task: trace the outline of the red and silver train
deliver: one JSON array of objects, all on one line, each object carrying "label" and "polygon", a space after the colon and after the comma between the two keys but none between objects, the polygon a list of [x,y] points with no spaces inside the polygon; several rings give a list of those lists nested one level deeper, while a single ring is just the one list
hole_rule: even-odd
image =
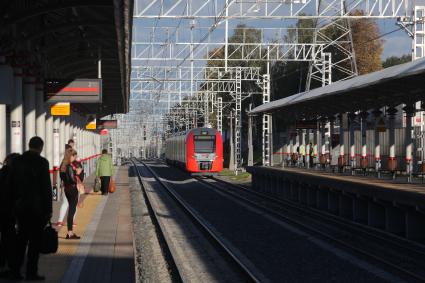
[{"label": "red and silver train", "polygon": [[168,164],[179,166],[183,168],[188,172],[194,175],[213,175],[223,170],[223,147],[222,138],[220,132],[215,129],[209,128],[195,128],[181,135],[171,137],[166,140],[165,158]]}]

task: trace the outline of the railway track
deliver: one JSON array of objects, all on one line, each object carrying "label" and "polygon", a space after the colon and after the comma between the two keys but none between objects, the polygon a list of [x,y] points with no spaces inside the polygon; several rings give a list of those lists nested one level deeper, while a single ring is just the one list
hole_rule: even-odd
[{"label": "railway track", "polygon": [[182,271],[179,267],[180,266],[172,252],[166,237],[160,224],[161,220],[158,218],[157,214],[153,212],[153,205],[148,193],[142,182],[142,176],[137,165],[141,165],[148,170],[157,183],[159,183],[167,194],[171,197],[185,215],[192,220],[194,225],[200,229],[202,234],[206,236],[213,246],[217,248],[219,253],[227,262],[231,264],[231,268],[236,270],[236,271],[241,277],[243,282],[265,282],[267,280],[257,273],[254,267],[244,261],[243,257],[228,244],[226,240],[221,237],[208,223],[204,221],[200,215],[190,207],[165,183],[161,179],[152,169],[143,162],[138,160],[131,160],[136,172],[148,206],[150,206],[151,216],[156,224],[157,230],[161,233],[160,237],[167,246],[168,261],[172,261],[170,264],[179,274],[175,280],[185,282],[187,281]]},{"label": "railway track", "polygon": [[215,178],[209,179],[205,179],[197,177],[197,180],[213,189],[259,209],[286,222],[294,225],[308,231],[313,234],[338,245],[387,269],[409,282],[425,282],[425,249],[423,245],[412,242],[400,237],[344,220],[328,214],[298,205],[290,201],[279,199]]},{"label": "railway track", "polygon": [[[183,172],[185,183],[194,182],[192,186],[202,186],[209,190],[214,191],[237,203],[241,203],[245,206],[261,212],[262,217],[276,219],[275,223],[282,223],[282,227],[288,224],[306,232],[314,237],[335,247],[340,250],[345,251],[369,265],[377,267],[372,273],[376,274],[382,271],[392,274],[383,281],[398,282],[425,282],[425,248],[421,245],[374,229],[339,219],[337,217],[303,207],[292,202],[274,198],[219,179],[193,178]],[[146,167],[155,177],[163,185],[191,211],[200,216],[201,210],[189,201],[187,206],[185,198],[174,184],[171,179],[165,178],[165,183],[161,181],[163,174],[158,171],[161,178],[156,173],[158,166],[147,164]],[[246,249],[239,249],[240,252],[234,254],[233,258],[239,258],[240,253],[247,253]],[[209,230],[215,230],[208,223]],[[258,278],[251,281],[264,281]],[[264,240],[258,237],[259,242]],[[196,193],[192,197],[196,199]],[[262,273],[265,269],[259,269]],[[211,221],[212,225],[217,224]],[[252,261],[252,257],[247,256]],[[245,266],[247,270],[251,268]]]}]

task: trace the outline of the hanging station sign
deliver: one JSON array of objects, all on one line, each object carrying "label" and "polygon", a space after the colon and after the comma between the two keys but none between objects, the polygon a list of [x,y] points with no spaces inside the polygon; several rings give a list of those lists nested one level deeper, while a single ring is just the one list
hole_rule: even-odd
[{"label": "hanging station sign", "polygon": [[70,103],[68,102],[58,102],[60,103],[55,103],[55,104],[51,106],[51,115],[54,116],[69,116],[70,114]]},{"label": "hanging station sign", "polygon": [[51,79],[45,81],[45,101],[48,103],[64,102],[77,103],[102,103],[102,79],[68,79],[70,80],[62,79]]},{"label": "hanging station sign", "polygon": [[117,120],[97,120],[97,129],[101,130],[104,129],[117,129]]},{"label": "hanging station sign", "polygon": [[317,129],[317,121],[315,120],[304,120],[300,121],[296,121],[296,129]]},{"label": "hanging station sign", "polygon": [[86,130],[96,130],[97,126],[96,128],[96,116],[93,114],[88,114],[86,120],[86,127],[85,125]]}]

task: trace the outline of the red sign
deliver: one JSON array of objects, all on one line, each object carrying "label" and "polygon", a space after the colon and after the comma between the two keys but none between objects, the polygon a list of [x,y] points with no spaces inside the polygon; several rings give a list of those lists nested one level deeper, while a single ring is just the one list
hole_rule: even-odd
[{"label": "red sign", "polygon": [[108,135],[109,133],[110,132],[106,129],[104,129],[100,131],[100,135]]}]

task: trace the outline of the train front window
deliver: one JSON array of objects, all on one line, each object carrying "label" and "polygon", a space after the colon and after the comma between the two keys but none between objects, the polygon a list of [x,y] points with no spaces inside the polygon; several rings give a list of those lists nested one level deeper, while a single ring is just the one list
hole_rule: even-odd
[{"label": "train front window", "polygon": [[211,153],[215,152],[215,136],[199,135],[198,136],[194,136],[194,145],[195,153]]}]

